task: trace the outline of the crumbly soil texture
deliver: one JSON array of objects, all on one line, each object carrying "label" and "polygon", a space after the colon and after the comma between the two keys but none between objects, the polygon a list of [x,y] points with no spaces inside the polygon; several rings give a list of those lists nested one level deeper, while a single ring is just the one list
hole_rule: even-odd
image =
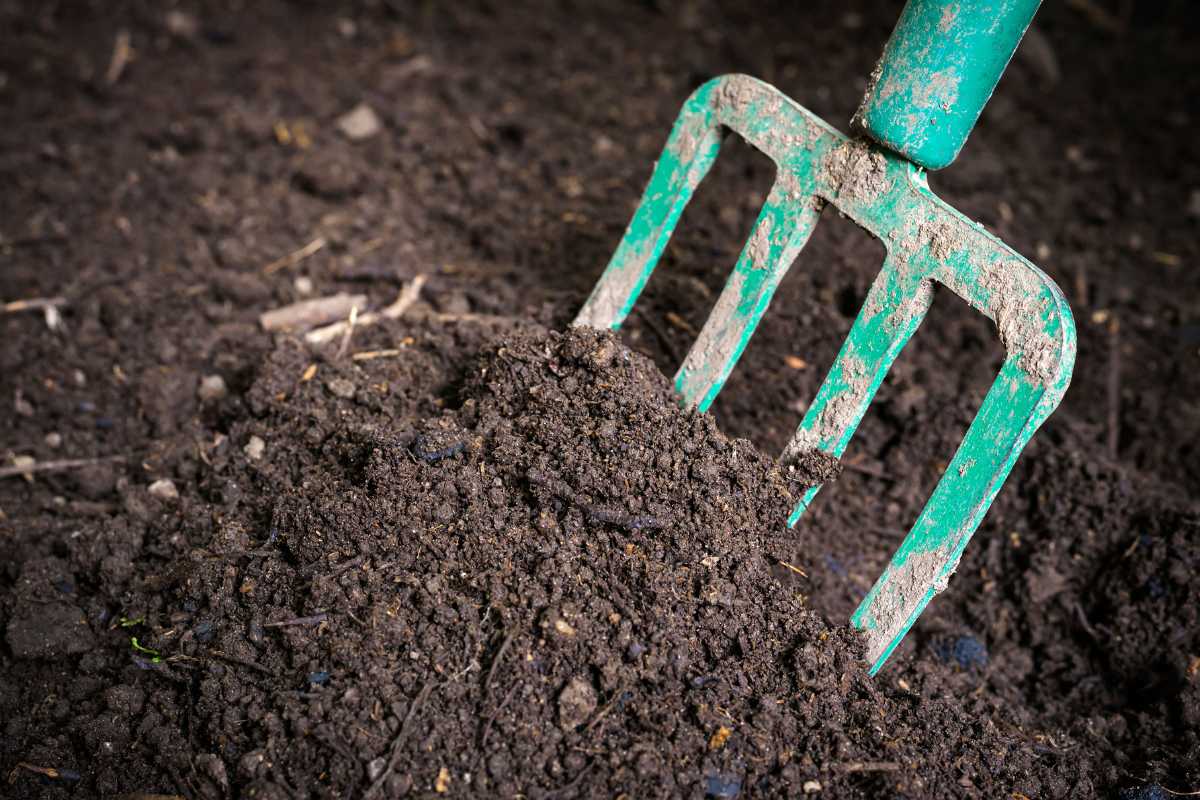
[{"label": "crumbly soil texture", "polygon": [[[490,5],[255,3],[0,4],[0,397],[0,795],[22,798],[761,797],[1165,798],[1200,788],[1200,271],[1200,165],[1195,137],[1195,23],[1182,5],[1058,4],[1044,9],[957,164],[933,180],[935,190],[1042,266],[1069,296],[1081,337],[1073,389],[1020,460],[951,580],[880,674],[868,676],[862,639],[847,623],[946,466],[1004,355],[993,326],[945,291],[894,369],[841,463],[778,461],[879,270],[883,247],[827,211],[710,414],[680,409],[669,380],[710,309],[771,185],[771,165],[733,138],[686,213],[659,269],[620,334],[568,327],[623,230],[680,102],[706,78],[737,71],[765,79],[833,123],[849,118],[897,12],[892,2],[769,4],[753,13],[712,0],[682,4]],[[404,313],[311,343],[304,329],[264,332],[261,313],[342,291],[375,312],[403,297]],[[798,496],[817,481],[827,484],[797,529],[784,523]]]}]

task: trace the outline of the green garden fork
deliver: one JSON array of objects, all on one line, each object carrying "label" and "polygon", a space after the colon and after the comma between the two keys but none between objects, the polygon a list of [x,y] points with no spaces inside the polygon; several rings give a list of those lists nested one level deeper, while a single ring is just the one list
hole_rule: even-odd
[{"label": "green garden fork", "polygon": [[[776,179],[731,275],[674,381],[684,405],[704,412],[715,399],[749,341],[778,284],[806,242],[826,204],[831,204],[885,244],[886,257],[846,340],[781,460],[787,464],[814,450],[839,459],[886,374],[930,307],[934,283],[944,285],[994,322],[1006,351],[1005,361],[955,455],[908,534],[851,619],[866,634],[871,675],[876,673],[957,567],[961,555],[1026,443],[1059,403],[1069,383],[1076,350],[1073,318],[1062,292],[1042,271],[930,192],[923,170],[944,168],[954,160],[1038,8],[1040,0],[908,0],[851,126],[865,138],[848,138],[768,84],[744,75],[725,75],[702,85],[685,103],[632,220],[610,263],[573,324],[618,329],[652,273],[686,204],[718,155],[723,129],[735,131],[776,163]],[[794,526],[821,488],[815,485],[802,496],[787,521]]]}]

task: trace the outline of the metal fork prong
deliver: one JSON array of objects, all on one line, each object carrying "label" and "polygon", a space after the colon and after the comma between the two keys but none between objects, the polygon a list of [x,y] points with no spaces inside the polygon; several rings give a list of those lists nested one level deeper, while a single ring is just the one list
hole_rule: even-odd
[{"label": "metal fork prong", "polygon": [[658,161],[636,212],[601,278],[574,321],[574,325],[610,329],[618,328],[630,312],[659,260],[684,209],[717,157],[721,142],[721,129],[710,125],[706,111],[690,108],[690,101],[678,119]]},{"label": "metal fork prong", "polygon": [[[841,457],[893,363],[924,318],[932,301],[932,291],[928,281],[912,280],[908,272],[900,268],[895,257],[889,253],[880,272],[874,280],[861,309],[831,368],[793,437],[782,454],[781,461],[786,464],[800,459],[806,451],[817,450],[836,458]],[[793,527],[821,488],[819,484],[808,489],[789,516],[788,524]]]},{"label": "metal fork prong", "polygon": [[775,183],[760,213],[750,237],[741,252],[734,269],[675,377],[675,386],[685,405],[705,412],[719,393],[748,343],[780,282],[807,241],[821,214],[817,198],[797,195],[793,182],[782,176]]},{"label": "metal fork prong", "polygon": [[945,588],[966,546],[1033,433],[1058,402],[1056,389],[1029,380],[1028,374],[1021,368],[1019,354],[1009,355],[955,455],[896,554],[852,617],[852,623],[868,634],[868,657],[873,675],[880,668],[934,596]]}]

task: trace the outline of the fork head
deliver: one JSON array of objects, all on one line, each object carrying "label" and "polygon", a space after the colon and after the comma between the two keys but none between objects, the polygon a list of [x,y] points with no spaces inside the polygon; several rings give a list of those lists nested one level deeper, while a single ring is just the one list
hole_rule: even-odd
[{"label": "fork head", "polygon": [[[1075,325],[1062,292],[1042,271],[932,194],[919,167],[865,140],[851,140],[765,82],[742,75],[726,75],[704,84],[686,101],[633,218],[611,260],[573,324],[616,329],[629,314],[658,261],[688,200],[719,154],[723,129],[734,131],[773,160],[777,169],[774,184],[725,286],[674,380],[683,405],[705,411],[711,405],[746,347],[777,286],[802,249],[827,203],[883,242],[887,256],[840,351],[782,457],[786,464],[815,453],[840,458],[887,372],[928,311],[936,285],[944,286],[993,321],[1008,355],[944,475],[884,571],[851,619],[866,632],[872,673],[877,672],[935,594],[944,589],[965,548],[1027,441],[1061,401],[1070,379],[1075,357]],[[794,526],[819,491],[815,485],[799,499],[787,523]]]}]

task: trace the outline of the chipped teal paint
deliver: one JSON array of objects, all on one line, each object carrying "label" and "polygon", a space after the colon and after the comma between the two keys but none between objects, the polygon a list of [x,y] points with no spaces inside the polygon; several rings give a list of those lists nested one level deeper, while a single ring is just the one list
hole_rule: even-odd
[{"label": "chipped teal paint", "polygon": [[[772,87],[747,76],[730,75],[705,83],[686,102],[634,217],[607,268],[574,324],[616,329],[627,316],[653,270],[687,202],[718,155],[721,128],[737,132],[776,163],[777,177],[752,233],[706,323],[675,378],[684,405],[705,411],[723,386],[781,280],[807,240],[825,203],[831,204],[884,243],[887,255],[846,341],[784,454],[785,460],[811,448],[840,458],[886,373],[929,309],[935,284],[949,288],[996,323],[1008,356],[951,463],[910,531],[852,619],[867,632],[872,674],[879,669],[934,595],[943,588],[1024,445],[1061,400],[1069,382],[1076,354],[1072,314],[1059,290],[1040,270],[931,193],[919,168],[880,147],[847,138]],[[815,486],[798,502],[788,521],[794,526],[820,489]]]},{"label": "chipped teal paint", "polygon": [[908,0],[851,126],[914,162],[929,169],[939,169],[953,162],[983,109],[1038,8],[1041,0]]}]

